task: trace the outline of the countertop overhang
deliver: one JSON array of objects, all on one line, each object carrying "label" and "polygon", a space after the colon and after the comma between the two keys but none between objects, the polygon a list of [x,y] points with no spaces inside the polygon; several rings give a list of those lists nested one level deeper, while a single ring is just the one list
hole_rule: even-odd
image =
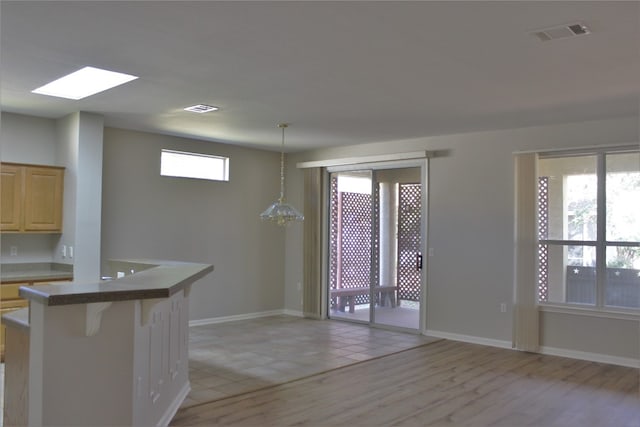
[{"label": "countertop overhang", "polygon": [[148,266],[149,268],[124,277],[108,281],[100,281],[79,283],[75,282],[60,284],[49,284],[33,286],[21,286],[19,292],[21,297],[49,306],[53,306],[107,302],[162,298],[167,298],[199,279],[213,271],[213,265],[175,261],[153,260],[118,260],[118,262]]}]

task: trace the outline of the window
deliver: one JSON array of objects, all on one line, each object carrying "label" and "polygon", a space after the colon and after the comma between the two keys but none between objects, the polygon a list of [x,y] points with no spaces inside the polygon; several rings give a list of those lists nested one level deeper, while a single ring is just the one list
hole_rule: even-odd
[{"label": "window", "polygon": [[538,236],[538,302],[578,304],[603,308],[640,308],[640,152],[635,151],[603,152],[566,155],[541,155],[538,162],[537,232]]},{"label": "window", "polygon": [[195,153],[177,151],[162,149],[161,154],[161,175],[166,176],[192,178],[221,181],[229,181],[229,158],[225,157]]}]

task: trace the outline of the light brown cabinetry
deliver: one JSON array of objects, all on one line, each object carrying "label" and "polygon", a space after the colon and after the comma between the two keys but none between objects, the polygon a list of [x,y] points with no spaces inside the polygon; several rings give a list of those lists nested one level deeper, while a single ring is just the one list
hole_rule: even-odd
[{"label": "light brown cabinetry", "polygon": [[45,283],[68,282],[68,279],[57,279],[55,280],[32,281],[10,282],[4,282],[0,284],[0,358],[4,359],[5,335],[5,327],[4,322],[1,321],[1,316],[12,311],[28,306],[28,300],[20,298],[19,293],[19,288],[22,286],[31,286]]},{"label": "light brown cabinetry", "polygon": [[22,194],[24,170],[21,166],[6,164],[2,164],[0,176],[0,223],[2,231],[9,230],[20,230],[22,223]]},{"label": "light brown cabinetry", "polygon": [[[28,282],[22,282],[18,283],[4,283],[0,285],[0,316],[20,308],[28,306],[28,301],[23,299],[19,298],[18,292],[20,286],[25,286],[31,284]],[[5,323],[0,321],[0,358],[4,359],[5,335]]]},{"label": "light brown cabinetry", "polygon": [[58,233],[62,231],[62,216],[64,173],[64,168],[60,167],[30,165],[11,163],[2,163],[1,167],[0,190],[0,231],[7,233]]}]

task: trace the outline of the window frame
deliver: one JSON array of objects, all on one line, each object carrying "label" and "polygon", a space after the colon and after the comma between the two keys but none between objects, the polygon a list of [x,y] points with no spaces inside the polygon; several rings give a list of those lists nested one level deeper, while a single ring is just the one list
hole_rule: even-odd
[{"label": "window frame", "polygon": [[[636,146],[625,146],[621,147],[610,147],[542,152],[537,153],[537,161],[546,159],[596,155],[597,202],[596,213],[596,240],[547,239],[541,238],[538,232],[540,215],[539,206],[539,185],[536,186],[535,221],[536,226],[535,239],[537,250],[535,255],[536,287],[536,304],[541,311],[624,318],[637,320],[640,316],[640,307],[624,307],[605,304],[605,295],[607,271],[607,263],[606,252],[608,247],[622,246],[633,247],[640,247],[640,241],[623,241],[607,240],[606,224],[607,220],[606,213],[607,206],[606,201],[606,177],[607,173],[606,164],[607,155],[630,153],[640,153],[640,149]],[[574,246],[586,246],[595,247],[596,253],[595,271],[596,275],[595,283],[596,291],[595,304],[585,304],[566,302],[543,301],[540,297],[540,253],[542,245],[553,245],[561,247]],[[538,183],[539,175],[536,168],[536,183]]]},{"label": "window frame", "polygon": [[[230,178],[229,176],[230,162],[230,158],[226,156],[215,155],[211,154],[170,149],[162,148],[160,155],[160,175],[164,177],[175,178],[182,178],[203,180],[217,182],[229,182]],[[163,173],[163,159],[165,153],[170,154],[175,154],[188,157],[197,158],[204,158],[214,160],[221,160],[223,165],[220,172],[221,179],[214,178],[202,175],[200,176],[191,175],[171,174]]]}]

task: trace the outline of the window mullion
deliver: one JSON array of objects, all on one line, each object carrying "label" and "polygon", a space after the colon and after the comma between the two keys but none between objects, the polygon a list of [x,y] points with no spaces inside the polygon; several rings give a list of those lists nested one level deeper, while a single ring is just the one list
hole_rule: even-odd
[{"label": "window mullion", "polygon": [[597,157],[597,166],[596,170],[597,176],[597,205],[596,234],[597,238],[596,245],[596,307],[603,307],[605,300],[606,264],[606,162],[604,153],[599,153]]}]

